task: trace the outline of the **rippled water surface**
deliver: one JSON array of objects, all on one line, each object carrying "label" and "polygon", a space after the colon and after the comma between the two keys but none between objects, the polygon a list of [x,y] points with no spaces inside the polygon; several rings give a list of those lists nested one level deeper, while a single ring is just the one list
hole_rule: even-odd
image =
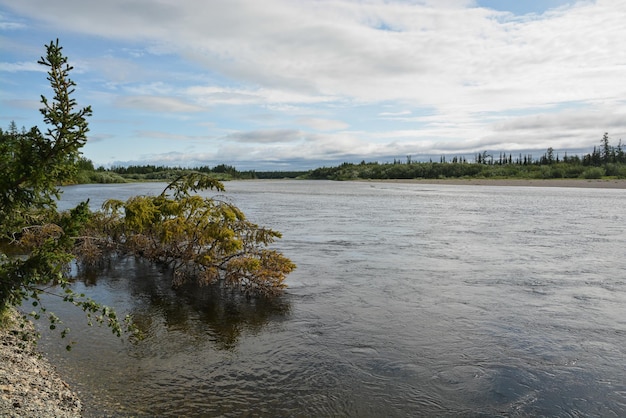
[{"label": "rippled water surface", "polygon": [[[41,344],[85,401],[88,415],[187,416],[626,416],[626,190],[459,186],[359,182],[253,181],[227,183],[226,197],[242,208],[251,220],[284,233],[276,246],[299,266],[288,278],[289,289],[275,301],[243,300],[238,294],[209,288],[172,291],[167,273],[152,265],[121,259],[99,272],[85,272],[75,287],[135,318],[146,333],[146,339],[134,344],[113,339],[107,329],[85,328],[82,314],[54,304],[53,308],[70,325],[78,345],[67,355],[56,337],[45,337]],[[124,198],[136,193],[160,193],[161,184],[68,187],[62,200],[68,205],[90,196],[93,205],[109,197]]]}]

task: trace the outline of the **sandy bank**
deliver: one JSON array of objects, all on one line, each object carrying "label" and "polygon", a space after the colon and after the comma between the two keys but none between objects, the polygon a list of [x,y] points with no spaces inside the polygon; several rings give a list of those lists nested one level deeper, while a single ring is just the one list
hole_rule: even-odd
[{"label": "sandy bank", "polygon": [[584,179],[462,179],[412,179],[364,180],[362,181],[403,183],[428,184],[469,185],[492,186],[511,186],[534,187],[558,187],[581,188],[603,188],[626,189],[626,179],[614,179],[606,180],[602,179],[598,180],[592,179],[588,180]]}]

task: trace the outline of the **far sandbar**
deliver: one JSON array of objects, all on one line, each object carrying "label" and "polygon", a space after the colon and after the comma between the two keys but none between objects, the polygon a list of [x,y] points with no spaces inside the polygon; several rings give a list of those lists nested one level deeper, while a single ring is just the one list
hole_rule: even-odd
[{"label": "far sandbar", "polygon": [[546,187],[594,188],[626,189],[626,179],[476,179],[452,178],[450,179],[395,179],[373,180],[364,180],[367,181],[388,182],[399,183],[435,184],[460,185],[499,186]]}]

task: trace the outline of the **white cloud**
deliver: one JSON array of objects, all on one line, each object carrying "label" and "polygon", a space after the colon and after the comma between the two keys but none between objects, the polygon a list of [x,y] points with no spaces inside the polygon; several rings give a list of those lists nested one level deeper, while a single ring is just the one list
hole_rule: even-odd
[{"label": "white cloud", "polygon": [[[40,0],[20,3],[12,7],[50,20],[72,20],[75,30],[116,38],[146,39],[171,52],[179,53],[227,76],[274,90],[273,94],[226,89],[191,89],[189,93],[224,102],[253,100],[257,98],[286,102],[303,101],[316,96],[341,96],[363,101],[408,100],[418,105],[433,105],[445,112],[453,101],[457,108],[462,106],[469,111],[485,111],[504,106],[518,108],[551,101],[587,100],[590,95],[615,97],[625,91],[590,84],[589,79],[597,80],[603,76],[613,81],[624,70],[625,54],[610,46],[617,40],[626,38],[626,3],[607,0],[553,12],[549,18],[501,23],[494,19],[498,12],[477,8],[463,8],[472,2],[461,1],[409,3],[395,2],[329,2],[270,0],[261,3],[238,0],[203,2],[191,0],[154,2],[145,0],[136,2],[130,8],[127,2],[61,1],[52,3]],[[398,32],[376,30],[367,24],[373,21],[383,21],[402,30]]]},{"label": "white cloud", "polygon": [[347,129],[350,125],[342,121],[338,120],[319,118],[300,118],[297,122],[315,130],[322,131],[332,131]]},{"label": "white cloud", "polygon": [[232,133],[223,138],[221,138],[227,142],[230,140],[241,143],[265,144],[280,143],[291,143],[301,139],[302,133],[296,130],[284,129],[279,130],[271,130],[253,131]]},{"label": "white cloud", "polygon": [[412,111],[408,110],[402,110],[404,111],[392,112],[382,112],[377,115],[380,117],[390,119],[406,119],[407,116],[412,114]]},{"label": "white cloud", "polygon": [[12,72],[10,73],[26,71],[33,72],[46,72],[46,69],[42,66],[34,62],[0,62],[0,71],[5,72]]},{"label": "white cloud", "polygon": [[0,21],[0,30],[12,30],[23,29],[24,25],[19,23],[13,22],[8,22]]},{"label": "white cloud", "polygon": [[171,97],[150,96],[147,95],[143,96],[131,96],[119,97],[116,103],[117,106],[125,108],[129,108],[154,112],[184,112],[198,112],[204,110],[201,106],[191,104],[177,98]]},{"label": "white cloud", "polygon": [[293,92],[288,90],[259,88],[252,89],[234,88],[229,88],[217,86],[193,86],[186,89],[186,93],[195,98],[196,101],[205,105],[239,105],[262,104],[283,104],[288,103],[309,104],[329,102],[335,99],[331,97],[314,96]]},{"label": "white cloud", "polygon": [[90,60],[84,65],[88,65],[91,70],[96,70],[102,73],[106,78],[110,84],[114,84],[134,82],[142,82],[150,72],[150,70],[144,68],[137,63],[130,60],[108,55],[95,59]]},{"label": "white cloud", "polygon": [[22,99],[8,99],[2,101],[8,105],[8,106],[16,108],[29,109],[38,109],[42,107],[41,101]]},{"label": "white cloud", "polygon": [[25,25],[21,22],[13,21],[8,18],[5,14],[1,13],[0,14],[0,30],[5,31],[10,31],[24,29]]},{"label": "white cloud", "polygon": [[161,139],[186,142],[191,141],[206,140],[211,138],[205,136],[201,136],[185,135],[153,130],[139,130],[135,132],[135,136],[139,138],[156,139]]},{"label": "white cloud", "polygon": [[[626,2],[615,0],[576,3],[541,14],[520,17],[475,6],[476,2],[468,0],[362,1],[266,0],[262,2],[242,0],[172,0],[152,1],[38,0],[20,1],[0,0],[8,9],[44,21],[47,26],[69,30],[122,43],[117,55],[103,50],[102,59],[87,61],[92,75],[97,70],[109,84],[101,83],[116,94],[115,106],[159,113],[231,112],[232,117],[212,118],[210,122],[195,120],[194,127],[204,122],[211,138],[222,138],[216,156],[234,159],[252,155],[259,158],[325,158],[329,156],[449,152],[500,147],[507,150],[591,144],[607,129],[619,136],[626,134],[623,99],[626,95],[626,51],[619,41],[626,38]],[[32,71],[36,63],[0,63],[1,72]],[[324,134],[315,135],[292,128],[294,123]],[[182,58],[189,71],[177,70],[176,61]],[[196,138],[197,133],[181,132],[180,139]]]}]

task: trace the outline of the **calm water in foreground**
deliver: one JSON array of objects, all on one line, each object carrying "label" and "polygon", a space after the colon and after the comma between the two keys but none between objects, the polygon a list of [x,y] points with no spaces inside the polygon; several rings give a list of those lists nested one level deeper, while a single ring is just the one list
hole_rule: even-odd
[{"label": "calm water in foreground", "polygon": [[[123,313],[132,313],[147,337],[137,344],[115,339],[107,329],[85,327],[82,314],[50,301],[52,309],[65,319],[78,343],[68,355],[56,337],[45,336],[41,345],[84,400],[87,416],[348,416],[352,417],[427,416],[626,416],[626,190],[464,186],[352,182],[263,181],[226,183],[225,197],[241,207],[251,220],[282,232],[284,237],[275,245],[298,265],[284,296],[274,301],[246,300],[233,293],[208,288],[171,291],[168,274],[155,266],[121,259],[96,274],[86,271],[75,287]],[[104,198],[161,192],[162,184],[69,186],[62,200],[68,205],[89,197],[96,207]]]}]

